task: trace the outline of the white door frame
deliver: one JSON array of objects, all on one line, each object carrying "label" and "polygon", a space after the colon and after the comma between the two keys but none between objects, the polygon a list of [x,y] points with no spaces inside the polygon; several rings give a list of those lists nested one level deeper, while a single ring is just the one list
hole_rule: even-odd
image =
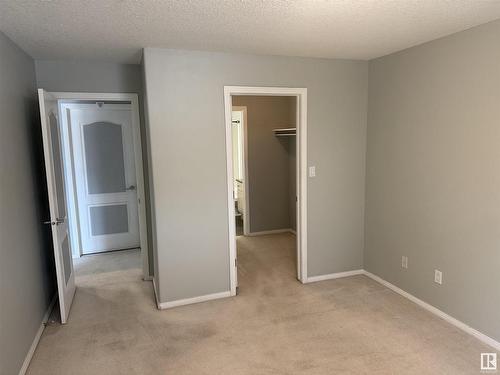
[{"label": "white door frame", "polygon": [[248,141],[247,118],[247,106],[232,106],[232,111],[242,112],[243,124],[243,151],[244,181],[245,199],[243,219],[243,231],[244,235],[250,235],[249,208],[249,186],[248,163]]},{"label": "white door frame", "polygon": [[255,96],[292,96],[297,98],[297,114],[296,123],[297,130],[296,134],[297,140],[296,144],[297,150],[297,270],[297,278],[303,283],[307,282],[307,88],[269,87],[224,86],[224,103],[225,113],[227,180],[228,219],[230,274],[230,295],[236,295],[237,279],[236,250],[235,211],[233,193],[234,186],[233,175],[232,144],[232,96],[240,95]]},{"label": "white door frame", "polygon": [[[61,124],[66,124],[63,128],[63,134],[67,135],[67,129],[64,128],[68,123],[61,110],[61,102],[98,101],[106,101],[129,102],[131,106],[133,138],[134,160],[136,174],[140,241],[143,275],[143,280],[152,280],[149,271],[148,242],[147,233],[146,207],[143,166],[143,159],[141,138],[138,95],[131,93],[106,93],[50,92],[59,102],[59,115],[62,120]],[[74,175],[65,177],[71,184],[67,194],[70,218],[70,227],[71,233],[75,239],[72,244],[77,247],[80,257],[82,254],[82,250],[78,225],[78,217],[76,209],[76,188]],[[68,145],[64,144],[64,150],[65,154],[71,156],[71,151]],[[65,172],[71,167],[72,166],[65,166]]]}]

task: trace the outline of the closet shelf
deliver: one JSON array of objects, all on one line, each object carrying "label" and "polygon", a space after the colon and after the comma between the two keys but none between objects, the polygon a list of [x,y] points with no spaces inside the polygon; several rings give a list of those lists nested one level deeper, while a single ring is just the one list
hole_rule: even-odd
[{"label": "closet shelf", "polygon": [[273,129],[275,136],[280,137],[291,136],[295,136],[296,134],[296,129],[295,127],[293,128],[281,128]]}]

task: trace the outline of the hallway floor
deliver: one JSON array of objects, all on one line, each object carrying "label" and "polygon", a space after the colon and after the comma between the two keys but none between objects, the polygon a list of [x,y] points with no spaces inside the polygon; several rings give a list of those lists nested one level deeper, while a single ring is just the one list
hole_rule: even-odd
[{"label": "hallway floor", "polygon": [[151,283],[141,280],[139,251],[119,252],[89,257],[76,266],[78,287],[67,326],[51,325],[46,328],[28,371],[29,375],[170,374],[176,375],[301,374],[479,374],[480,352],[492,352],[490,348],[365,276],[357,276],[302,285],[295,278],[295,236],[288,234],[238,238],[239,280],[240,294],[236,297],[160,311],[155,308]]}]

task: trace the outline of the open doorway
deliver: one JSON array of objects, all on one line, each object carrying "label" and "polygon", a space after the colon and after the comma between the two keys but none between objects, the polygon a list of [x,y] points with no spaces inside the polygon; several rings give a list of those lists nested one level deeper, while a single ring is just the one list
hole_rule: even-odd
[{"label": "open doorway", "polygon": [[130,268],[134,266],[144,279],[149,279],[149,266],[141,141],[137,94],[127,94],[50,93],[40,89],[39,98],[51,219],[47,222],[52,228],[60,310],[62,324],[67,321],[77,283],[75,279],[80,271],[84,275],[110,272],[120,267]]},{"label": "open doorway", "polygon": [[[231,265],[231,293],[235,295],[238,282],[238,269],[243,276],[249,272],[253,272],[247,265],[269,264],[281,259],[283,271],[302,282],[307,281],[306,268],[307,255],[306,243],[306,155],[306,89],[242,87],[225,87],[226,131],[228,178],[229,238]],[[257,253],[264,248],[268,248],[267,253]]]}]

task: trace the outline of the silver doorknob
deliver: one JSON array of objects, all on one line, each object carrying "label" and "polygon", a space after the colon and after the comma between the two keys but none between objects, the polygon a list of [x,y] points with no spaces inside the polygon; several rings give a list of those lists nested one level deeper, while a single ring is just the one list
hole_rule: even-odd
[{"label": "silver doorknob", "polygon": [[126,190],[131,191],[135,190],[137,188],[133,185],[130,185],[130,186],[126,188]]}]

